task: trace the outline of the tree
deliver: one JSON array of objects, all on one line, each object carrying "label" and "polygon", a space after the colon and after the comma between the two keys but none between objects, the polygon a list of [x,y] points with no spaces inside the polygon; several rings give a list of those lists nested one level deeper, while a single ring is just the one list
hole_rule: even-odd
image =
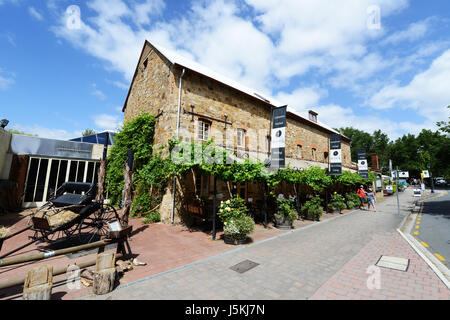
[{"label": "tree", "polygon": [[95,130],[91,129],[85,129],[82,134],[83,137],[96,134],[97,132]]},{"label": "tree", "polygon": [[[440,121],[436,123],[438,127],[440,127],[439,131],[440,130],[443,131],[445,133],[450,134],[450,121],[444,122],[446,121]],[[450,105],[446,107],[449,109],[450,109]],[[450,117],[449,118],[450,120]]]},{"label": "tree", "polygon": [[365,149],[368,156],[368,165],[371,166],[371,160],[370,153],[374,153],[373,144],[373,137],[369,133],[356,129],[349,127],[341,128],[339,131],[344,135],[351,139],[351,160],[352,158],[355,162],[357,158],[357,152],[361,149]]},{"label": "tree", "polygon": [[6,130],[12,134],[16,134],[28,136],[33,136],[38,137],[38,135],[36,134],[31,134],[23,132],[18,130],[12,129],[10,129]]}]

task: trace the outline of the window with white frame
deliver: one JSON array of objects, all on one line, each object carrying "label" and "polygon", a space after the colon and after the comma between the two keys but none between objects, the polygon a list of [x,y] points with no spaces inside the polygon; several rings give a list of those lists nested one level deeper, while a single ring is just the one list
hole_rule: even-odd
[{"label": "window with white frame", "polygon": [[302,157],[302,145],[297,145],[297,158],[301,159]]},{"label": "window with white frame", "polygon": [[209,135],[210,131],[211,123],[207,121],[200,119],[199,118],[198,125],[198,139],[201,140],[206,141],[209,139]]},{"label": "window with white frame", "polygon": [[241,148],[245,148],[245,137],[246,133],[244,129],[237,129],[237,147]]}]

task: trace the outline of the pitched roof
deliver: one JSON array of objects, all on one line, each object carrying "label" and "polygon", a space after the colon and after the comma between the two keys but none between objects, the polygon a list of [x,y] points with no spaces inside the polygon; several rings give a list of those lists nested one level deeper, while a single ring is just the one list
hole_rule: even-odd
[{"label": "pitched roof", "polygon": [[[287,105],[269,96],[243,85],[240,83],[216,72],[196,62],[186,58],[173,51],[158,45],[150,43],[147,39],[145,43],[149,43],[153,47],[173,65],[178,65],[196,72],[237,90],[255,98],[272,106],[273,107],[279,107]],[[339,134],[350,141],[349,138],[341,134],[337,131],[326,125],[318,121],[314,122],[301,114],[293,108],[288,106],[287,109],[287,115],[295,116],[294,118],[300,119],[311,125],[320,127],[332,133]],[[124,105],[123,112],[127,101],[129,93],[128,94]],[[130,92],[134,78],[133,76],[133,80],[130,86]]]}]

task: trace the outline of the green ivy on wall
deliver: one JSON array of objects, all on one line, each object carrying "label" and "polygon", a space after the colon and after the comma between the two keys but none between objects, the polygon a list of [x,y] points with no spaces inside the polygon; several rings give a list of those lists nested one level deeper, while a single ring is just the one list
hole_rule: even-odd
[{"label": "green ivy on wall", "polygon": [[232,153],[214,145],[213,139],[201,144],[171,139],[166,145],[154,150],[153,143],[155,128],[155,117],[147,113],[142,113],[132,120],[125,122],[123,128],[115,137],[115,142],[108,157],[108,164],[106,180],[106,189],[113,204],[120,204],[124,182],[123,173],[128,150],[134,150],[134,173],[133,177],[134,195],[132,206],[132,215],[151,217],[159,216],[155,210],[161,201],[165,190],[172,177],[182,178],[188,172],[192,170],[199,170],[204,174],[216,176],[218,180],[240,183],[250,181],[266,183],[271,194],[280,183],[285,181],[291,184],[300,186],[302,191],[312,195],[319,194],[328,188],[341,191],[348,191],[361,184],[366,184],[375,180],[374,174],[370,172],[369,179],[363,179],[356,173],[348,171],[343,171],[341,176],[330,176],[326,174],[326,170],[317,166],[302,170],[293,169],[289,167],[270,172],[261,161],[247,159],[238,161]]}]

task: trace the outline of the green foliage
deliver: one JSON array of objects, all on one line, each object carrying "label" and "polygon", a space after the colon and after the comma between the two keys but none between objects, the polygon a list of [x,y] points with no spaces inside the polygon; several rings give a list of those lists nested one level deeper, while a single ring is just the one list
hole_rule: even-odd
[{"label": "green foliage", "polygon": [[82,135],[83,137],[96,134],[96,131],[92,129],[85,129],[82,133]]},{"label": "green foliage", "polygon": [[359,206],[360,202],[360,200],[359,195],[355,192],[350,192],[345,195],[345,198],[347,202],[347,205],[349,209]]},{"label": "green foliage", "polygon": [[143,223],[147,224],[148,223],[155,223],[160,221],[160,213],[159,211],[155,211],[146,215],[144,221],[143,219]]},{"label": "green foliage", "polygon": [[38,135],[37,134],[33,134],[25,133],[25,132],[14,129],[8,129],[6,130],[12,134],[16,134],[20,135],[31,136],[38,137]]},{"label": "green foliage", "polygon": [[147,113],[142,113],[137,117],[130,121],[124,123],[123,129],[115,136],[115,142],[108,157],[108,162],[106,178],[106,189],[109,193],[112,204],[118,204],[121,199],[121,195],[124,183],[124,166],[126,162],[128,150],[134,150],[134,169],[135,173],[134,178],[139,185],[141,179],[140,174],[141,169],[152,159],[153,149],[153,142],[155,118]]},{"label": "green foliage", "polygon": [[305,216],[309,215],[315,220],[319,220],[323,212],[323,208],[321,204],[322,202],[320,196],[316,195],[317,196],[310,197],[310,200],[306,201],[306,203],[302,206],[301,211]]},{"label": "green foliage", "polygon": [[321,192],[330,185],[332,181],[330,176],[327,176],[325,170],[317,166],[311,167],[303,171],[301,176],[300,183],[301,185],[309,187],[314,193]]},{"label": "green foliage", "polygon": [[254,231],[255,224],[252,218],[246,215],[242,215],[237,217],[232,218],[224,224],[224,234],[228,236],[234,240],[238,240],[245,239],[248,235]]},{"label": "green foliage", "polygon": [[287,219],[292,222],[298,218],[298,214],[295,208],[295,204],[293,200],[292,199],[278,198],[277,199],[278,208],[277,215],[282,217],[285,219]]}]

